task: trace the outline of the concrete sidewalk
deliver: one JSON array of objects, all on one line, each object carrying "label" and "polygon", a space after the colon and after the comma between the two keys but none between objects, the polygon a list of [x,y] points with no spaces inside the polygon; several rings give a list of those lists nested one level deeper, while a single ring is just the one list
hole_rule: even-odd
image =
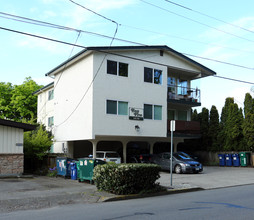
[{"label": "concrete sidewalk", "polygon": [[[32,178],[0,178],[0,213],[20,210],[46,208],[67,204],[84,203],[94,203],[104,201],[132,198],[138,198],[138,195],[127,196],[117,196],[113,194],[97,191],[96,185],[92,185],[88,182],[80,183],[71,179],[43,177],[36,177]],[[210,189],[242,185],[250,184],[254,184],[254,168],[234,167],[205,167],[203,173],[197,174],[173,174],[173,188],[170,187],[170,173],[166,172],[161,172],[161,176],[158,182],[163,186],[167,187],[168,189],[167,193],[176,193],[202,189]]]}]

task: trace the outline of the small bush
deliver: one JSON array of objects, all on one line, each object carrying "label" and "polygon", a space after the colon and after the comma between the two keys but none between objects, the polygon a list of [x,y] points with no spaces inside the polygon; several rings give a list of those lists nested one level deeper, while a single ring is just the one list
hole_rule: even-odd
[{"label": "small bush", "polygon": [[52,167],[54,168],[49,168],[47,175],[47,176],[52,177],[56,177],[57,175],[57,167]]},{"label": "small bush", "polygon": [[102,165],[99,165],[94,168],[93,180],[94,180],[96,187],[100,190],[102,190],[119,195],[130,194],[134,194],[146,190],[148,191],[156,186],[155,182],[160,176],[159,174],[160,168],[158,165],[152,164],[106,164]]}]

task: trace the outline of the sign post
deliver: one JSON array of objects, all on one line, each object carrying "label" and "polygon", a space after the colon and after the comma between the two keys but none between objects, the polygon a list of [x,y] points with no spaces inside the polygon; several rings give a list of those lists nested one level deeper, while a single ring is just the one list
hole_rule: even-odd
[{"label": "sign post", "polygon": [[172,181],[173,165],[173,133],[175,130],[175,120],[171,120],[170,123],[171,139],[171,151],[170,166],[170,171],[171,179],[170,184],[172,188]]}]

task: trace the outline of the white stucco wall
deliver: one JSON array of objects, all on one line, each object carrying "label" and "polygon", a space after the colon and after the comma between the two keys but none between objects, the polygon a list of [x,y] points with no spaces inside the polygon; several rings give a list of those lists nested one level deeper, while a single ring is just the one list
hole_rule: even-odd
[{"label": "white stucco wall", "polygon": [[48,95],[49,91],[50,91],[55,88],[53,87],[54,86],[50,87],[41,92],[36,96],[38,96],[37,101],[37,122],[41,123],[45,125],[47,130],[52,129],[48,127],[48,118],[54,116],[54,99],[50,100],[48,100]]},{"label": "white stucco wall", "polygon": [[56,75],[55,80],[54,100],[55,106],[54,129],[54,133],[56,142],[61,141],[66,141],[88,139],[92,139],[92,110],[93,88],[92,86],[89,88],[93,78],[93,55],[88,55],[83,59]]},{"label": "white stucco wall", "polygon": [[23,129],[15,128],[7,126],[4,126],[0,125],[0,153],[9,153],[13,154],[18,153],[23,153]]},{"label": "white stucco wall", "polygon": [[[113,55],[107,55],[96,81],[94,84],[94,115],[93,119],[94,125],[94,135],[105,135],[128,136],[147,136],[166,137],[166,123],[167,117],[166,113],[167,105],[167,67],[156,65]],[[106,114],[106,100],[128,101],[128,107],[144,108],[144,104],[161,105],[162,107],[162,120],[150,120],[146,119],[142,121],[129,120],[129,116],[116,115]],[[124,77],[108,74],[106,69],[107,65],[107,59],[130,64],[129,67],[128,77]],[[144,82],[144,67],[156,68],[162,70],[163,76],[162,85]],[[94,64],[100,63],[105,54],[96,53]],[[128,55],[142,58],[144,54],[132,54],[128,53]],[[141,131],[137,132],[135,129],[135,125],[139,125]]]}]

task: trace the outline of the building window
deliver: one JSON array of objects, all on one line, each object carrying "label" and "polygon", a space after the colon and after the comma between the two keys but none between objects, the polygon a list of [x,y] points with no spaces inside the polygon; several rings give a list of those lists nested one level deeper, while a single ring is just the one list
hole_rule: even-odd
[{"label": "building window", "polygon": [[154,69],[146,67],[144,67],[144,82],[152,83],[157,84],[162,84],[162,70]]},{"label": "building window", "polygon": [[154,105],[154,120],[162,120],[162,106],[156,105]]},{"label": "building window", "polygon": [[120,101],[118,103],[118,114],[121,115],[128,115],[128,102],[124,102]]},{"label": "building window", "polygon": [[178,111],[178,120],[188,121],[187,120],[187,111]]},{"label": "building window", "polygon": [[119,101],[107,100],[107,105],[106,110],[107,114],[111,114],[124,115],[128,115],[128,102]]},{"label": "building window", "polygon": [[175,120],[175,110],[168,110],[168,120]]},{"label": "building window", "polygon": [[147,119],[162,120],[162,106],[158,105],[156,105],[144,104],[144,118]]},{"label": "building window", "polygon": [[49,117],[48,120],[48,127],[52,127],[54,124],[54,117],[52,116],[53,117]]},{"label": "building window", "polygon": [[117,114],[117,101],[107,100],[107,114]]},{"label": "building window", "polygon": [[153,116],[152,111],[152,105],[146,104],[144,104],[144,118],[147,119],[152,119],[152,114]]},{"label": "building window", "polygon": [[152,83],[153,81],[153,69],[151,68],[144,67],[144,82],[147,82]]},{"label": "building window", "polygon": [[128,77],[128,64],[120,62],[113,61],[109,60],[107,60],[107,72],[108,74],[117,75],[125,77]]},{"label": "building window", "polygon": [[52,100],[54,97],[54,90],[50,90],[48,93],[48,100]]}]

